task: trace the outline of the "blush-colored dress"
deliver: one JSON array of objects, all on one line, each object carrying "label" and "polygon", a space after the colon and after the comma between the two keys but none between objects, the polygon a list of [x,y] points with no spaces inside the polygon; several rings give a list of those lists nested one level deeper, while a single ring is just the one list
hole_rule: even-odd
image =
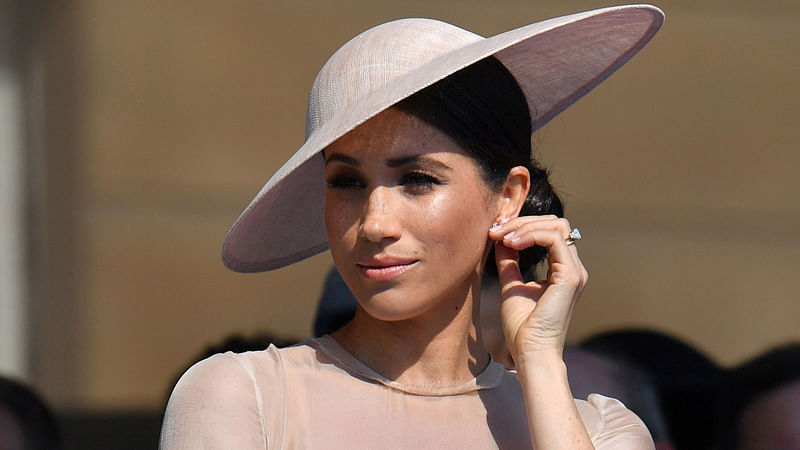
[{"label": "blush-colored dress", "polygon": [[[168,404],[162,430],[160,447],[165,450],[182,449],[531,449],[522,391],[515,373],[492,361],[480,375],[468,383],[449,387],[408,386],[386,379],[353,357],[329,335],[292,347],[280,349],[273,346],[258,352],[218,354],[196,364],[184,374],[174,389]],[[594,394],[587,401],[576,400],[577,408],[597,450],[654,449],[650,434],[640,419],[617,400]]]}]

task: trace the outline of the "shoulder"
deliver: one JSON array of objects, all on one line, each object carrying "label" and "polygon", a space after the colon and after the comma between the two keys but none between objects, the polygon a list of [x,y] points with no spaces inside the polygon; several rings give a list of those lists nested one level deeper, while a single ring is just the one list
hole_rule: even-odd
[{"label": "shoulder", "polygon": [[582,419],[597,450],[604,449],[653,449],[654,445],[648,429],[639,417],[618,400],[598,394],[590,394],[587,400],[575,400]]},{"label": "shoulder", "polygon": [[173,390],[168,403],[162,428],[161,448],[244,448],[253,443],[263,448],[266,444],[264,409],[273,404],[281,404],[282,383],[280,353],[274,346],[264,351],[238,354],[229,352],[212,356],[195,364],[183,374]]},{"label": "shoulder", "polygon": [[194,364],[182,375],[175,387],[169,403],[178,403],[185,402],[189,405],[203,407],[212,402],[224,402],[232,396],[237,396],[247,392],[252,394],[253,378],[253,365],[249,358],[241,354],[228,352],[214,355]]}]

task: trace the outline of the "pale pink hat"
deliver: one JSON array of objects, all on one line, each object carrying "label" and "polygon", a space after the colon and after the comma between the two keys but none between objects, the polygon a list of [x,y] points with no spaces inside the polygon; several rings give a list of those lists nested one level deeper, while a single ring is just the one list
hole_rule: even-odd
[{"label": "pale pink hat", "polygon": [[360,124],[401,100],[463,68],[491,55],[500,60],[515,77],[527,98],[535,131],[597,85],[626,62],[648,42],[661,26],[664,16],[661,10],[651,5],[630,5],[600,9],[539,22],[486,38],[443,22],[430,19],[404,19],[381,24],[362,33],[339,48],[320,70],[310,92],[306,120],[306,141],[268,181],[239,217],[228,234],[223,246],[222,259],[227,267],[236,272],[260,272],[282,267],[326,250],[328,246],[324,223],[324,163],[321,150]]}]

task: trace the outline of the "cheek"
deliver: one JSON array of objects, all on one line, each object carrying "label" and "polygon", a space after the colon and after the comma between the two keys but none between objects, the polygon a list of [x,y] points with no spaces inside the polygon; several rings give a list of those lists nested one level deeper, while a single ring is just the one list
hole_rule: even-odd
[{"label": "cheek", "polygon": [[428,213],[424,215],[426,221],[425,226],[429,231],[432,239],[442,243],[447,242],[453,243],[454,251],[460,250],[467,253],[482,252],[488,237],[488,229],[490,225],[486,225],[489,213],[488,208],[480,192],[463,192],[459,195],[439,198],[430,204]]},{"label": "cheek", "polygon": [[350,203],[341,201],[337,196],[331,195],[326,195],[325,214],[325,226],[330,248],[338,247],[347,240],[348,235],[355,229],[357,216],[354,212],[354,207]]}]

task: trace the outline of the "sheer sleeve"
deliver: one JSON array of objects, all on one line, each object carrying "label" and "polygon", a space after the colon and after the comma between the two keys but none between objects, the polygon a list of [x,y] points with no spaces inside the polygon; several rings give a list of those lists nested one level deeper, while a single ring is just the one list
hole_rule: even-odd
[{"label": "sheer sleeve", "polygon": [[161,433],[160,448],[164,450],[187,449],[267,449],[267,441],[263,413],[262,400],[252,366],[245,360],[231,353],[215,355],[192,366],[181,378],[172,392],[166,411]]},{"label": "sheer sleeve", "polygon": [[638,416],[627,408],[618,400],[597,394],[591,394],[586,401],[578,401],[578,408],[581,416],[586,426],[596,450],[654,450],[654,444],[648,429]]}]

